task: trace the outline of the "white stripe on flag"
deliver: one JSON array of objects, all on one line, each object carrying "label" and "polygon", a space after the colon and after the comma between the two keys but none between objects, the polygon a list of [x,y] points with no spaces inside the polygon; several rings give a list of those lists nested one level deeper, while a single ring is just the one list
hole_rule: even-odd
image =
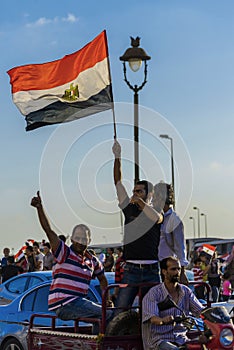
[{"label": "white stripe on flag", "polygon": [[[93,67],[81,72],[76,79],[63,85],[51,89],[43,90],[38,90],[20,91],[13,94],[13,100],[23,115],[27,115],[38,110],[40,110],[53,103],[59,101],[69,103],[75,103],[85,101],[89,99],[92,96],[96,95],[110,84],[110,78],[108,70],[108,62],[107,58],[100,62],[99,62]],[[64,94],[65,90],[69,88],[72,82],[74,86],[78,84],[79,96],[77,100],[73,101],[68,101],[62,98]]]}]

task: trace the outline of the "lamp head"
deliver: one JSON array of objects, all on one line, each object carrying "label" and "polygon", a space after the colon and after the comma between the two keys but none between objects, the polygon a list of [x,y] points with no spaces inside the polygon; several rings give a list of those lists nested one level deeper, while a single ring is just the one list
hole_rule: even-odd
[{"label": "lamp head", "polygon": [[169,139],[171,138],[166,134],[160,134],[159,136],[162,138]]},{"label": "lamp head", "polygon": [[135,72],[139,70],[141,66],[142,62],[142,61],[146,61],[151,59],[151,57],[146,54],[145,50],[139,47],[140,43],[140,37],[136,37],[135,40],[132,36],[131,39],[131,45],[132,47],[127,49],[123,55],[119,58],[121,61],[128,62],[131,69]]}]

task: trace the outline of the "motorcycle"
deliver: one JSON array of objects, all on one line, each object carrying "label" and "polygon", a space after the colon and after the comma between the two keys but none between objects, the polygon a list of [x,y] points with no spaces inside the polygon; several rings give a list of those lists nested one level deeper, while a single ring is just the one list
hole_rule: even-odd
[{"label": "motorcycle", "polygon": [[224,306],[220,306],[212,307],[207,308],[202,311],[200,316],[203,323],[202,323],[197,319],[191,316],[186,316],[183,311],[176,305],[172,299],[168,298],[162,302],[158,304],[159,310],[164,310],[168,308],[175,307],[181,311],[182,315],[176,316],[172,322],[175,324],[180,324],[187,328],[187,334],[189,341],[185,344],[180,347],[180,349],[193,350],[213,350],[234,349],[234,327],[230,316]]}]

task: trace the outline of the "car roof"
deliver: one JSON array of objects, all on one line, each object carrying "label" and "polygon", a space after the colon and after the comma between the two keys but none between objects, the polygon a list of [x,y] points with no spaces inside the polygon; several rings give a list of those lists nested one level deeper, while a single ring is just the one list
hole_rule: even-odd
[{"label": "car roof", "polygon": [[49,271],[41,271],[29,272],[25,272],[21,274],[14,276],[9,279],[1,284],[1,286],[5,286],[3,285],[7,284],[11,281],[22,277],[23,276],[25,277],[29,276],[33,277],[38,276],[42,276],[46,278],[47,279],[52,279],[52,272],[51,270]]}]

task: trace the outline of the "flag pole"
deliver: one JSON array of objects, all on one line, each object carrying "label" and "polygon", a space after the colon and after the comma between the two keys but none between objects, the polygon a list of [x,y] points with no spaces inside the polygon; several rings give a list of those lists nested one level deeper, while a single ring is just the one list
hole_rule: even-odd
[{"label": "flag pole", "polygon": [[107,56],[108,67],[110,80],[110,91],[112,103],[113,104],[112,107],[113,123],[114,133],[114,137],[115,141],[117,139],[116,122],[115,112],[114,105],[113,93],[112,86],[112,81],[111,77],[110,64],[108,48],[107,37],[106,30],[104,30],[106,44]]}]

